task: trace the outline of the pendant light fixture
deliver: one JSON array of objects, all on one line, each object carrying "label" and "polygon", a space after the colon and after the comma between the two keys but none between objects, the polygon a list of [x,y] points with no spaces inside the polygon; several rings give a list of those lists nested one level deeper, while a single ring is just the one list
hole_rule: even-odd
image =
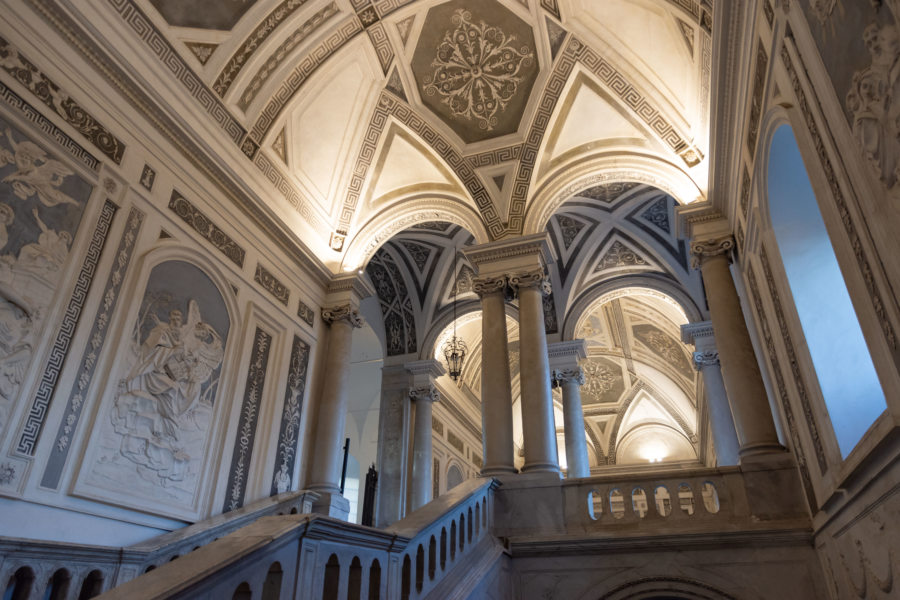
[{"label": "pendant light fixture", "polygon": [[448,374],[454,382],[458,381],[461,373],[465,357],[468,351],[467,346],[463,340],[457,337],[456,330],[457,313],[456,311],[458,284],[458,273],[457,268],[458,252],[455,246],[454,251],[453,271],[454,275],[453,294],[453,336],[444,343],[442,347],[442,352],[446,360]]}]

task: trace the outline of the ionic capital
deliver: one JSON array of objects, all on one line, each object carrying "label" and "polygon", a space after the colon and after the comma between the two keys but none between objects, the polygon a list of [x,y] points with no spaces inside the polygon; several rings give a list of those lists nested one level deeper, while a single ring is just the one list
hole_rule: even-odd
[{"label": "ionic capital", "polygon": [[691,243],[692,264],[693,268],[697,268],[709,259],[720,256],[725,256],[727,259],[734,246],[734,238],[730,235],[702,240],[696,240]]},{"label": "ionic capital", "polygon": [[695,370],[700,371],[703,367],[710,366],[715,366],[719,365],[719,357],[717,351],[697,351],[692,354],[692,362]]},{"label": "ionic capital", "polygon": [[520,272],[509,276],[509,285],[517,293],[523,289],[535,288],[544,295],[549,295],[551,292],[551,286],[549,278],[545,275],[543,269],[531,270],[533,271]]},{"label": "ionic capital", "polygon": [[580,367],[573,368],[555,369],[552,373],[552,379],[556,384],[560,385],[571,382],[577,383],[579,386],[583,386],[585,382],[585,377],[583,369]]},{"label": "ionic capital", "polygon": [[426,386],[411,388],[409,391],[409,398],[415,402],[426,401],[434,402],[438,401],[440,397],[435,385],[428,385]]},{"label": "ionic capital", "polygon": [[357,310],[353,309],[351,305],[347,305],[327,307],[322,309],[321,315],[324,322],[330,326],[335,322],[344,320],[348,322],[352,327],[357,328],[361,327],[364,323]]},{"label": "ionic capital", "polygon": [[486,277],[479,277],[473,278],[473,291],[480,297],[493,293],[504,293],[507,286],[507,277],[500,275],[502,276]]}]

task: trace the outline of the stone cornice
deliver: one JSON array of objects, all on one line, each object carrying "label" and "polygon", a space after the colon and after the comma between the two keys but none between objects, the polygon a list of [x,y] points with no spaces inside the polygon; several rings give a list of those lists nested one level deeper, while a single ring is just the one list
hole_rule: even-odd
[{"label": "stone cornice", "polygon": [[714,338],[714,331],[711,321],[703,321],[701,322],[689,323],[681,326],[681,339],[684,344],[696,344],[702,339]]},{"label": "stone cornice", "polygon": [[723,231],[730,231],[730,226],[722,213],[708,201],[696,202],[689,205],[676,206],[674,210],[675,216],[675,232],[676,238],[690,239],[713,228]]},{"label": "stone cornice", "polygon": [[375,292],[371,285],[365,278],[365,276],[355,273],[345,273],[332,277],[328,284],[326,304],[341,304],[348,303],[356,305],[364,298],[375,295]]},{"label": "stone cornice", "polygon": [[435,379],[445,374],[446,371],[442,363],[436,359],[427,359],[423,360],[413,361],[404,364],[404,367],[410,375],[413,382],[412,385],[416,387],[428,384]]},{"label": "stone cornice", "polygon": [[583,339],[575,339],[577,340],[564,341],[548,344],[548,351],[549,361],[551,369],[556,368],[562,368],[570,366],[577,365],[579,361],[585,359],[587,355],[586,341]]},{"label": "stone cornice", "polygon": [[520,270],[524,270],[532,268],[542,268],[554,259],[550,248],[548,232],[537,234],[505,239],[463,249],[464,254],[479,275],[488,276],[494,276]]}]

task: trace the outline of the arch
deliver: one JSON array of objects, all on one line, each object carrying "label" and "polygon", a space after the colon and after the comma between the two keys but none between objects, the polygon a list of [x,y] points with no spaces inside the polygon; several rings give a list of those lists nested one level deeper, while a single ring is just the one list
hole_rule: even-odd
[{"label": "arch", "polygon": [[408,600],[410,596],[411,586],[411,560],[409,554],[405,554],[402,566],[401,579],[401,600]]},{"label": "arch", "polygon": [[631,580],[619,584],[613,583],[614,587],[609,587],[611,582],[604,582],[585,595],[584,599],[613,600],[635,600],[640,599],[651,600],[655,598],[682,598],[686,600],[705,600],[709,598],[715,598],[723,600],[736,600],[733,596],[712,585],[692,579],[680,577],[650,575],[634,579],[634,574],[627,574],[620,577],[614,577],[613,581],[620,580],[626,577]]},{"label": "arch", "polygon": [[467,513],[467,522],[466,520],[467,528],[467,543],[471,544],[473,532],[472,513],[472,509],[473,508],[469,507]]},{"label": "arch", "polygon": [[324,573],[322,600],[337,600],[339,591],[340,569],[340,562],[336,554],[331,554],[325,566]]},{"label": "arch", "polygon": [[5,589],[3,598],[11,600],[28,600],[34,586],[35,574],[33,570],[27,566],[22,566],[16,570],[9,580]]},{"label": "arch", "polygon": [[381,569],[379,561],[377,559],[373,559],[369,571],[369,581],[368,600],[380,600],[381,586]]},{"label": "arch", "polygon": [[461,553],[464,549],[465,545],[466,529],[466,519],[464,514],[460,514],[459,519],[459,549]]},{"label": "arch", "polygon": [[451,521],[449,546],[450,550],[450,560],[452,563],[455,559],[456,553],[456,543],[457,525],[455,520]]},{"label": "arch", "polygon": [[640,275],[629,275],[608,280],[591,286],[581,293],[570,308],[563,324],[563,339],[568,340],[572,339],[583,316],[591,312],[594,308],[611,300],[619,294],[626,295],[626,290],[633,290],[637,293],[647,293],[674,304],[683,311],[688,321],[692,323],[705,320],[704,315],[689,293],[676,283],[659,275],[649,273]]},{"label": "arch", "polygon": [[71,581],[71,574],[66,568],[59,568],[51,576],[48,582],[46,591],[44,596],[45,600],[67,600],[69,589]]},{"label": "arch", "polygon": [[652,185],[669,194],[681,204],[687,204],[703,198],[704,194],[687,173],[672,163],[652,155],[616,151],[598,153],[557,167],[544,180],[536,190],[526,211],[523,235],[542,233],[549,219],[562,203],[578,192],[598,184],[624,182],[640,182]]},{"label": "arch", "polygon": [[354,556],[349,567],[348,580],[348,587],[347,596],[348,600],[361,600],[362,574],[362,565],[358,556]]},{"label": "arch", "polygon": [[262,600],[279,600],[281,592],[283,577],[283,569],[279,562],[276,561],[269,566],[263,585],[262,596]]},{"label": "arch", "polygon": [[252,600],[252,591],[249,583],[245,581],[239,584],[235,590],[232,596],[232,600]]},{"label": "arch", "polygon": [[103,590],[104,577],[102,572],[99,570],[91,570],[85,577],[82,583],[77,600],[89,600],[89,599],[99,595]]},{"label": "arch", "polygon": [[354,271],[366,264],[378,248],[395,234],[415,224],[430,221],[446,221],[460,225],[474,237],[476,245],[490,241],[490,237],[478,212],[455,197],[438,194],[428,194],[408,198],[401,203],[395,204],[375,215],[359,227],[357,232],[347,246],[341,265],[341,271]]},{"label": "arch", "polygon": [[[773,258],[779,256],[787,284],[783,296],[793,304],[794,313],[803,333],[809,358],[842,458],[846,458],[872,425],[887,408],[887,403],[843,275],[798,143],[790,124],[784,123],[766,132],[765,186],[759,188],[764,223],[774,242]],[[765,259],[762,264],[768,278],[774,277]]]},{"label": "arch", "polygon": [[425,576],[425,552],[424,547],[420,544],[417,549],[416,554],[416,591],[421,592],[423,588]]},{"label": "arch", "polygon": [[446,568],[447,552],[447,532],[445,527],[442,527],[440,538],[440,567],[443,572]]},{"label": "arch", "polygon": [[429,580],[434,580],[436,572],[437,552],[435,535],[432,535],[429,540],[428,559],[428,576]]},{"label": "arch", "polygon": [[451,461],[447,469],[446,479],[447,485],[447,491],[448,491],[460,484],[465,480],[463,472],[460,466],[455,461]]}]

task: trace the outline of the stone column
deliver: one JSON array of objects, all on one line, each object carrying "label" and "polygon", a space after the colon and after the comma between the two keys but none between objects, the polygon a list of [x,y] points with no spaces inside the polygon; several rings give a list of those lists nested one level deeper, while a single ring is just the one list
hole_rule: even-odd
[{"label": "stone column", "polygon": [[[342,467],[342,445],[347,407],[351,349],[353,328],[362,326],[363,322],[357,311],[348,304],[322,309],[322,319],[329,327],[329,332],[322,391],[319,402],[315,430],[315,443],[311,466],[308,489],[318,492],[329,501],[328,515],[340,517],[340,506],[346,504],[349,510],[349,503],[340,496],[340,478]],[[345,509],[343,518],[347,518]]]},{"label": "stone column", "polygon": [[506,286],[506,277],[475,277],[473,284],[474,291],[482,298],[482,427],[484,462],[482,474],[489,476],[515,472],[513,449],[512,395],[504,298]]},{"label": "stone column", "polygon": [[412,472],[412,484],[410,504],[410,512],[415,510],[428,503],[432,498],[432,403],[439,400],[439,395],[433,384],[421,387],[414,388],[409,391],[409,398],[415,403],[414,437]]},{"label": "stone column", "polygon": [[700,267],[718,347],[718,354],[725,386],[734,416],[734,421],[740,445],[739,455],[742,459],[756,455],[783,452],[784,448],[779,443],[765,388],[744,319],[738,296],[729,267],[729,254],[735,243],[730,235],[691,243],[692,253]]},{"label": "stone column", "polygon": [[719,357],[714,338],[712,323],[708,321],[686,324],[681,327],[683,343],[694,344],[693,365],[700,372],[703,379],[710,422],[718,465],[738,465],[739,446],[733,418],[720,368]]},{"label": "stone column", "polygon": [[553,379],[561,387],[563,403],[564,424],[567,468],[567,478],[573,478],[590,477],[590,471],[580,390],[585,381],[583,369],[579,367],[573,368],[557,369],[553,370]]},{"label": "stone column", "polygon": [[379,421],[378,456],[379,476],[377,489],[376,526],[383,528],[401,519],[406,514],[408,482],[408,441],[411,434],[409,426],[409,411],[411,407],[408,398],[410,386],[408,372],[403,364],[386,364],[382,369],[382,382]]},{"label": "stone column", "polygon": [[518,292],[519,302],[520,366],[520,381],[525,461],[522,472],[550,472],[559,474],[559,470],[548,355],[543,312],[543,295],[550,293],[550,282],[540,269],[511,275],[509,281],[512,288]]}]

